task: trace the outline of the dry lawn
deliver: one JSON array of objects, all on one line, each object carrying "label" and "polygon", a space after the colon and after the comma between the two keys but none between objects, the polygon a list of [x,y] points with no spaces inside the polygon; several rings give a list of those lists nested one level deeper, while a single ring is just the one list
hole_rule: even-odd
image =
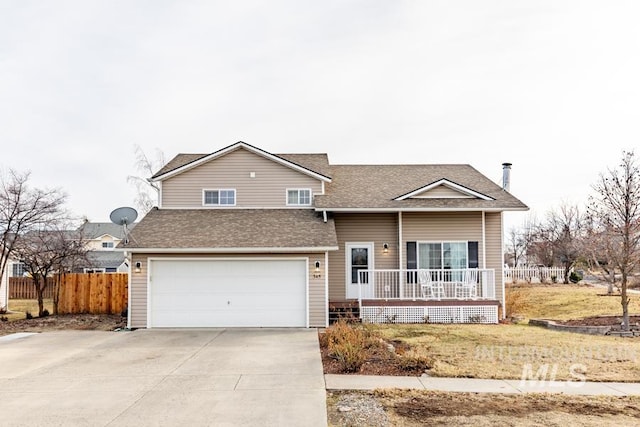
[{"label": "dry lawn", "polygon": [[[25,319],[27,311],[31,313],[34,317],[38,317],[38,304],[36,299],[10,299],[8,306],[9,312],[5,315],[9,320],[9,321]],[[51,313],[53,313],[53,303],[51,299],[44,299],[44,307]]]},{"label": "dry lawn", "polygon": [[[525,285],[507,286],[506,290],[507,294],[512,293],[518,294],[518,300],[520,307],[516,308],[511,315],[517,314],[527,319],[538,318],[561,320],[565,320],[604,315],[618,315],[622,313],[619,295],[607,296],[605,288],[586,285]],[[640,295],[632,293],[629,308],[631,314],[640,314]]]},{"label": "dry lawn", "polygon": [[411,348],[406,355],[430,360],[429,375],[444,377],[462,377],[496,379],[521,379],[527,364],[534,373],[543,365],[549,364],[550,371],[555,366],[557,370],[556,380],[576,379],[569,369],[579,369],[580,374],[586,368],[585,376],[588,381],[640,382],[640,340],[602,336],[594,336],[552,331],[542,328],[523,325],[397,325],[368,325],[386,339],[402,341],[409,344]]},{"label": "dry lawn", "polygon": [[[386,416],[385,425],[410,427],[427,425],[440,426],[472,426],[476,427],[513,426],[602,426],[606,425],[627,426],[637,426],[640,422],[640,397],[576,396],[545,394],[494,394],[450,393],[427,391],[388,390],[369,393],[359,393],[366,402],[368,398],[382,405]],[[359,423],[357,413],[358,407],[348,412],[340,412],[336,404],[340,398],[340,393],[331,392],[328,398],[328,417],[330,426],[361,426],[370,425],[365,421],[367,416],[359,417],[364,421]],[[343,392],[353,394],[357,392]]]}]

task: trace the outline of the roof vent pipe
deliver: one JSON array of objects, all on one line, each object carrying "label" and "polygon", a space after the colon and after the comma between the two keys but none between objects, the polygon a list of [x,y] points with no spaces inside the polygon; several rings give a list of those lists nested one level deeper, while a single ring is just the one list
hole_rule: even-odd
[{"label": "roof vent pipe", "polygon": [[510,163],[504,163],[502,164],[503,168],[502,187],[504,191],[510,191],[510,172],[512,164]]}]

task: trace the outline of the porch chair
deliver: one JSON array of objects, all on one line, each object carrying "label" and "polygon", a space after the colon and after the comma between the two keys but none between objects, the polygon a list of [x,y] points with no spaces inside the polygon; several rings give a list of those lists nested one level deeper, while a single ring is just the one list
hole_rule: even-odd
[{"label": "porch chair", "polygon": [[418,281],[421,287],[422,293],[424,299],[435,299],[439,300],[446,297],[445,293],[444,284],[441,282],[434,282],[431,277],[431,272],[427,270],[419,270],[418,275]]},{"label": "porch chair", "polygon": [[469,269],[463,272],[463,280],[455,284],[455,297],[459,299],[477,299],[478,271],[477,269]]}]

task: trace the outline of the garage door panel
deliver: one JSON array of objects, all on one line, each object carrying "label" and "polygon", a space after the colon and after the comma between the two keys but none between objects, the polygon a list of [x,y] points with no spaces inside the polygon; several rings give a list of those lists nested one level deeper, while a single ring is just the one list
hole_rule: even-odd
[{"label": "garage door panel", "polygon": [[150,292],[150,325],[158,327],[179,327],[284,326],[306,326],[307,319],[306,304],[306,260],[266,260],[253,259],[249,260],[152,260]]}]

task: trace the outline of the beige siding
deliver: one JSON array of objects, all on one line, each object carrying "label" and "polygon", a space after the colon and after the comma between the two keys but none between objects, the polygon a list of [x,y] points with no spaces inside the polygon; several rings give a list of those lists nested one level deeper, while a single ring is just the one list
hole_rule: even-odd
[{"label": "beige siding", "polygon": [[[503,262],[502,235],[502,213],[485,213],[486,256],[487,260],[486,268],[495,269],[496,299],[503,304]],[[502,312],[504,316],[504,306]]]},{"label": "beige siding", "polygon": [[[131,321],[130,328],[145,328],[147,324],[147,274],[148,258],[206,258],[210,259],[239,257],[244,258],[258,258],[262,257],[275,258],[308,258],[309,284],[308,302],[309,312],[309,327],[324,327],[327,323],[327,305],[325,287],[325,253],[312,254],[280,254],[258,255],[254,254],[212,255],[166,254],[134,254],[133,259],[131,285]],[[134,270],[136,261],[142,261],[142,271],[136,274]],[[321,261],[320,273],[315,272],[315,261]]]},{"label": "beige siding", "polygon": [[[329,252],[329,264],[330,268],[329,279],[329,301],[346,301],[346,256],[345,251],[346,243],[374,243],[374,269],[398,269],[398,214],[343,214],[335,213],[334,218],[338,242],[339,250]],[[389,243],[389,253],[383,253],[383,243]]]},{"label": "beige siding", "polygon": [[[148,264],[146,255],[133,253],[132,256],[130,283],[130,298],[129,303],[130,317],[130,328],[142,328],[146,327],[147,319],[147,268]],[[141,270],[138,274],[135,270],[136,261],[141,263]]]},{"label": "beige siding", "polygon": [[482,212],[438,212],[436,213],[403,213],[402,229],[403,231],[403,268],[406,268],[406,241],[479,241],[479,265],[483,266],[482,241]]},{"label": "beige siding", "polygon": [[[312,190],[312,194],[320,194],[322,190],[322,185],[321,181],[282,165],[244,149],[239,149],[221,157],[198,166],[168,179],[162,182],[162,207],[169,208],[202,208],[203,189],[236,189],[236,207],[286,207],[286,188],[308,188]],[[249,176],[252,172],[256,175],[253,179]]]},{"label": "beige siding", "polygon": [[471,196],[466,195],[456,190],[450,188],[444,185],[440,185],[438,186],[413,196],[415,198],[471,198]]}]

